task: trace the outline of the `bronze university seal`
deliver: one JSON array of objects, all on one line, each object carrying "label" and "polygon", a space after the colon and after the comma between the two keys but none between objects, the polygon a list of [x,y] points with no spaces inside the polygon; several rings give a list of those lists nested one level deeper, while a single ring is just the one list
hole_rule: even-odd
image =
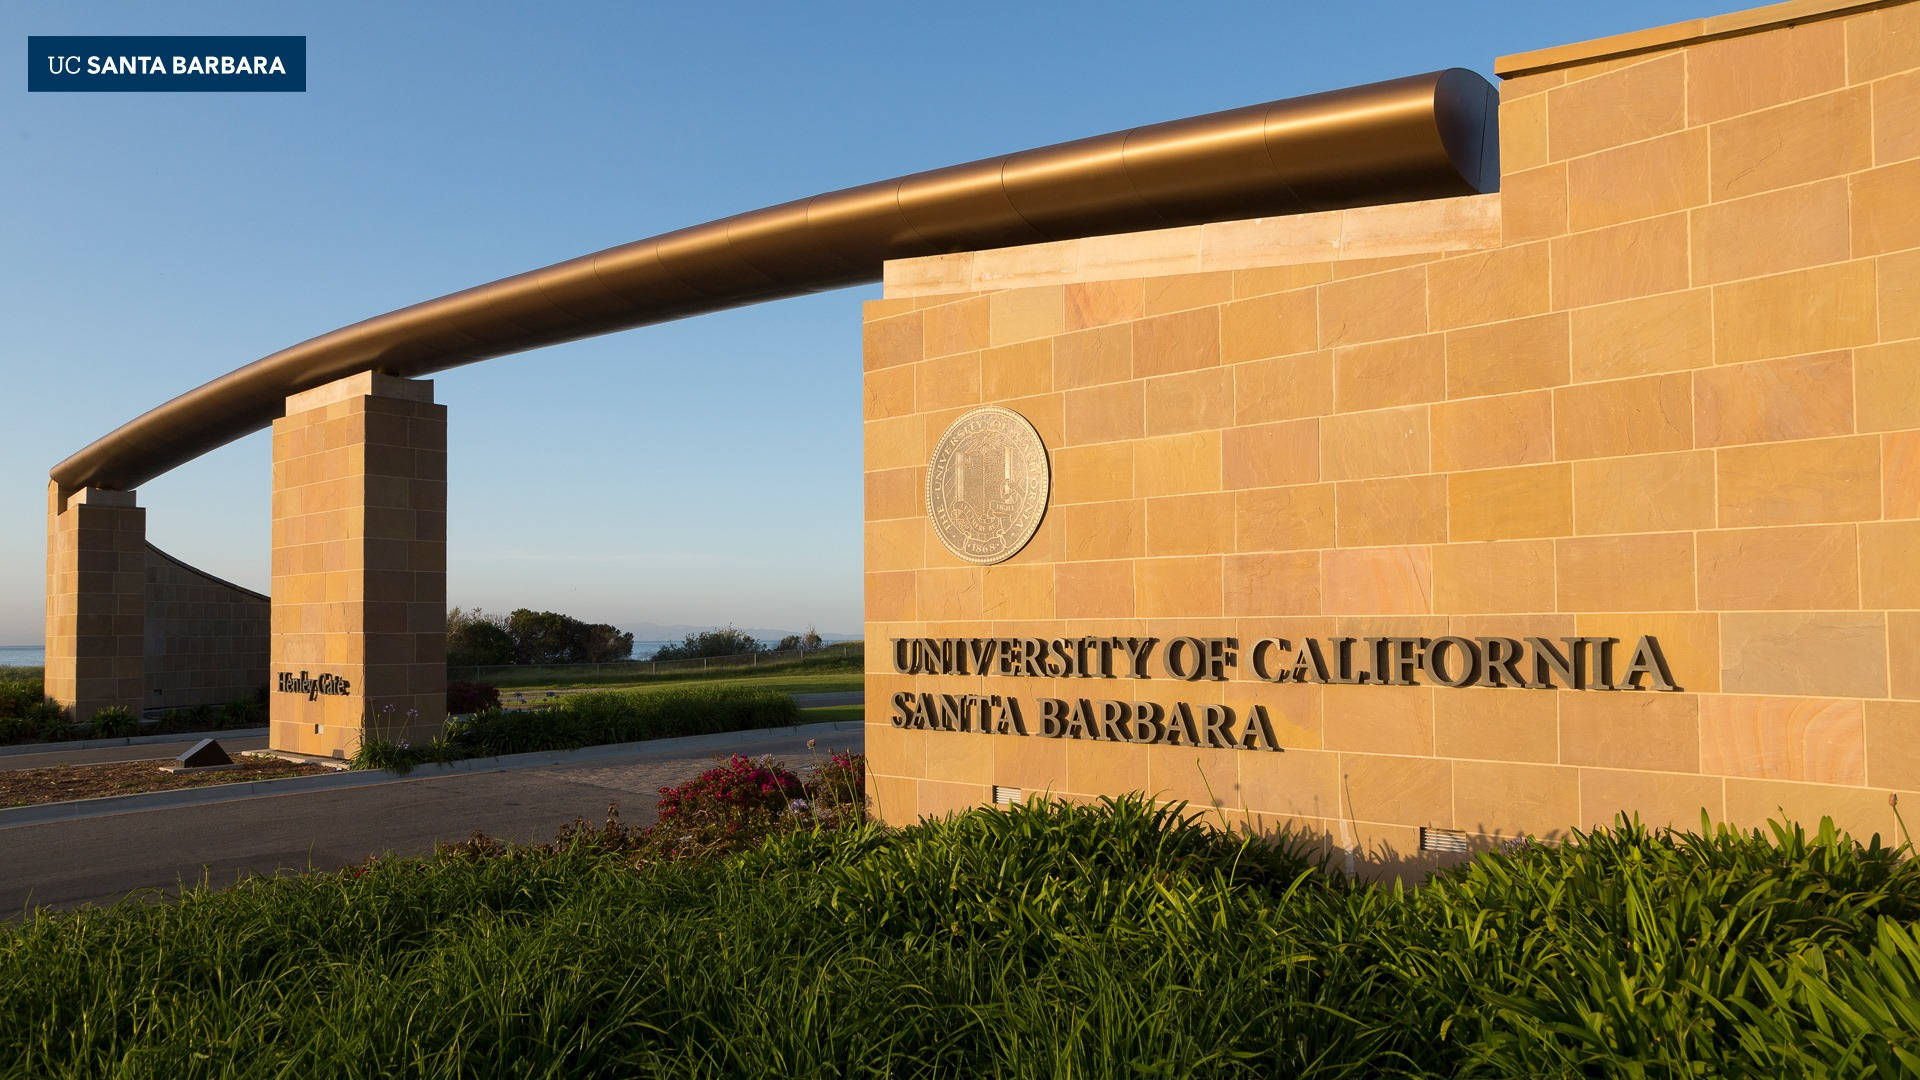
[{"label": "bronze university seal", "polygon": [[1046,449],[1035,429],[1021,414],[995,405],[971,410],[954,421],[935,446],[926,480],[926,511],[940,540],[959,557],[976,564],[1000,563],[1016,554],[1035,534],[1047,507],[1050,479]]}]

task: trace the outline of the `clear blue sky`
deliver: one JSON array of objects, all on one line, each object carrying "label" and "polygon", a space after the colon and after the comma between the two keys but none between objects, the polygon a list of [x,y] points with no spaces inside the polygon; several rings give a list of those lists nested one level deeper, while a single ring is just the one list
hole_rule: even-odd
[{"label": "clear blue sky", "polygon": [[[0,206],[0,644],[42,640],[45,472],[62,457],[156,403],[296,341],[408,303],[673,228],[839,187],[1131,126],[1451,66],[1491,73],[1493,57],[1730,10],[1722,3],[1367,3],[841,4],[64,2],[16,1],[0,8],[16,66],[29,34],[306,34],[310,89],[304,94],[28,94],[20,67],[0,79]],[[437,398],[450,409],[449,601],[462,606],[552,608],[596,620],[858,630],[861,622],[860,305],[878,286],[774,303],[500,359],[438,375]],[[256,434],[143,486],[150,540],[186,561],[264,592],[267,585],[269,469],[267,437]]]}]

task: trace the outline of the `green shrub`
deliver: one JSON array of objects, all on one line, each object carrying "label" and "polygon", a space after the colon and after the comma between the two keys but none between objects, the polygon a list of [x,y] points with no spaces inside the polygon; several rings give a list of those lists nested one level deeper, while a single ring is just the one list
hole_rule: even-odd
[{"label": "green shrub", "polygon": [[89,721],[89,738],[113,738],[130,736],[138,730],[139,718],[130,710],[124,706],[115,705],[104,707],[95,711]]},{"label": "green shrub", "polygon": [[39,675],[22,676],[9,674],[0,677],[0,719],[24,717],[27,710],[45,700],[44,679]]},{"label": "green shrub", "polygon": [[27,708],[20,717],[26,724],[27,737],[24,741],[62,741],[76,738],[76,730],[63,707],[49,699],[44,699],[38,703]]},{"label": "green shrub", "polygon": [[1920,951],[1913,934],[1920,875],[1904,852],[1856,844],[1830,830],[1664,835],[1627,822],[1552,845],[1490,852],[1414,891],[1353,884],[1330,871],[1312,848],[1226,836],[1185,811],[1124,798],[1089,807],[1039,802],[893,830],[869,824],[785,831],[739,855],[637,864],[624,827],[572,828],[555,845],[511,849],[480,839],[433,860],[378,860],[342,873],[252,880],[226,891],[191,890],[179,901],[35,916],[0,929],[0,1056],[18,1075],[819,1076],[979,1076],[1911,1076],[1920,1060]]}]

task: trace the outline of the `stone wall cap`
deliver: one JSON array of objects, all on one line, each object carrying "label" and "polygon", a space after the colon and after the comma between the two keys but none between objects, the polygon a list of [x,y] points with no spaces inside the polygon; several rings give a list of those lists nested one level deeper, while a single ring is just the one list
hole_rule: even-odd
[{"label": "stone wall cap", "polygon": [[1499,78],[1511,78],[1570,66],[1654,52],[1816,20],[1906,3],[1912,0],[1791,0],[1781,3],[1721,15],[1682,21],[1658,27],[1500,57],[1493,68]]}]

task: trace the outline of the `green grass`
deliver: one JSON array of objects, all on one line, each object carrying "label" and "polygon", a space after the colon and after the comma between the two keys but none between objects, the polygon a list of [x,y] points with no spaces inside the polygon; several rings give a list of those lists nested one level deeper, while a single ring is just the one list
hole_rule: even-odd
[{"label": "green grass", "polygon": [[0,930],[0,1072],[8,1077],[413,1076],[909,1077],[1892,1076],[1920,1070],[1920,872],[1901,854],[1827,833],[1663,835],[1625,824],[1553,846],[1490,854],[1411,892],[1349,884],[1300,854],[1232,838],[1130,799],[1094,808],[1035,805],[894,831],[870,826],[791,834],[735,857],[633,869],[624,858],[584,843],[495,857],[376,862],[360,872],[260,881],[168,902],[32,918]]},{"label": "green grass", "polygon": [[823,657],[762,663],[753,667],[730,663],[702,670],[695,661],[692,668],[644,674],[644,661],[629,665],[584,666],[580,665],[529,666],[522,668],[449,668],[449,679],[481,681],[505,690],[586,687],[632,686],[761,678],[777,675],[858,674],[864,670],[864,660],[857,648],[850,652],[837,645],[842,651]]},{"label": "green grass", "polygon": [[864,719],[864,705],[808,708],[801,710],[800,724],[809,724],[833,722],[838,723],[861,723]]},{"label": "green grass", "polygon": [[562,689],[557,687],[526,688],[502,691],[503,704],[510,706],[521,701],[531,704],[574,697],[584,692],[614,691],[639,694],[673,692],[693,687],[719,689],[756,689],[788,694],[859,691],[864,689],[864,674],[855,671],[803,674],[752,676],[725,675],[704,679],[678,679],[657,683],[627,683],[596,686],[590,691],[576,690],[549,698],[543,696],[545,691]]}]

